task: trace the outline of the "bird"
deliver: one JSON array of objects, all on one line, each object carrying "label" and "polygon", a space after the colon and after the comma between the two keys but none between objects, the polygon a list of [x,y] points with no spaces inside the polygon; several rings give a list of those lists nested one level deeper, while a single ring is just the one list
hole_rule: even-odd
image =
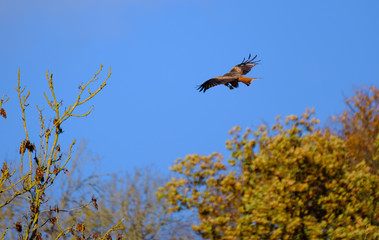
[{"label": "bird", "polygon": [[231,89],[231,90],[238,87],[240,81],[248,86],[249,86],[253,80],[260,79],[258,78],[251,78],[245,77],[242,75],[246,75],[253,67],[257,65],[260,60],[254,61],[256,59],[257,55],[255,55],[252,59],[250,53],[249,56],[245,61],[245,57],[241,63],[233,67],[230,72],[227,73],[221,76],[215,77],[208,80],[204,82],[204,83],[197,87],[197,90],[204,93],[205,91],[214,86],[223,84]]}]

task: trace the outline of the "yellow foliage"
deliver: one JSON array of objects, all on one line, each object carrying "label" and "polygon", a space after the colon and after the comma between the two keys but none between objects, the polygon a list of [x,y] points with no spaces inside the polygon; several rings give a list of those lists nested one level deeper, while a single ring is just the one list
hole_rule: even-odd
[{"label": "yellow foliage", "polygon": [[365,87],[356,91],[354,96],[345,100],[348,108],[340,115],[335,119],[342,124],[341,134],[345,141],[349,155],[349,160],[354,163],[360,163],[363,159],[372,170],[378,174],[379,168],[379,88],[372,86],[368,88]]},{"label": "yellow foliage", "polygon": [[378,98],[378,89],[370,88],[371,95],[366,96],[359,91],[353,99],[355,112],[346,111],[340,118],[344,126],[343,138],[326,129],[321,129],[316,125],[320,122],[313,117],[313,109],[309,109],[300,116],[290,115],[283,121],[279,116],[273,127],[262,125],[255,131],[248,130],[242,135],[240,127],[234,127],[230,132],[233,138],[226,142],[227,149],[231,150],[231,157],[228,161],[230,165],[225,165],[221,155],[215,153],[209,156],[189,155],[183,159],[177,160],[171,169],[187,181],[172,179],[161,190],[161,194],[171,206],[172,211],[193,210],[198,212],[199,223],[193,226],[194,230],[206,239],[379,239],[379,176],[371,170],[378,158],[378,142],[377,130],[378,122]]}]

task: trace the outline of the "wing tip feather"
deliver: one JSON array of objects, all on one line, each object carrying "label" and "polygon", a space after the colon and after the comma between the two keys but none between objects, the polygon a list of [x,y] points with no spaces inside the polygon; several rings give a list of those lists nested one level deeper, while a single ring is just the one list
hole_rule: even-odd
[{"label": "wing tip feather", "polygon": [[199,86],[196,86],[197,90],[200,92],[206,93],[204,92],[208,89],[204,86],[204,84],[203,84]]}]

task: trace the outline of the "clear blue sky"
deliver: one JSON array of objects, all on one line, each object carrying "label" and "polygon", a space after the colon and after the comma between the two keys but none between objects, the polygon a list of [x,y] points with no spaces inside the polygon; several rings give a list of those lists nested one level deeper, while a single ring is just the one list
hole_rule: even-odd
[{"label": "clear blue sky", "polygon": [[[112,75],[106,88],[89,104],[82,108],[83,113],[93,104],[94,112],[86,118],[68,120],[63,126],[62,149],[67,150],[70,140],[86,138],[90,151],[103,157],[101,166],[104,172],[111,172],[149,165],[153,165],[165,172],[176,158],[192,153],[209,154],[216,151],[226,153],[224,142],[229,138],[228,132],[233,126],[256,127],[264,121],[271,122],[277,115],[300,114],[308,107],[314,107],[318,118],[324,123],[330,116],[343,110],[343,94],[350,96],[355,87],[379,83],[379,1],[281,1],[225,1],[117,0],[104,1],[90,0],[72,1],[0,1],[0,96],[6,94],[11,97],[10,102],[4,106],[8,113],[8,119],[0,119],[0,157],[9,161],[18,157],[19,144],[24,138],[16,92],[17,69],[21,68],[22,85],[31,90],[30,105],[27,111],[32,140],[38,143],[39,128],[36,103],[48,110],[42,93],[49,91],[45,76],[47,68],[53,73],[58,97],[66,106],[74,101],[80,83],[89,80],[101,64],[112,67]],[[264,78],[253,83],[250,87],[242,86],[232,91],[223,86],[212,88],[204,94],[196,91],[195,86],[212,77],[224,74],[250,53],[257,54],[262,63],[253,69],[247,76]]]}]

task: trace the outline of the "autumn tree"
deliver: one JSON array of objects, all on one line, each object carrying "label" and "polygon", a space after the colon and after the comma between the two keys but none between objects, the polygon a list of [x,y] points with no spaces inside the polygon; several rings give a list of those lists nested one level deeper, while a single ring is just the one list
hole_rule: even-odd
[{"label": "autumn tree", "polygon": [[[91,113],[92,108],[83,114],[77,114],[74,110],[90,100],[104,88],[110,75],[110,71],[103,82],[93,92],[88,89],[98,79],[103,66],[86,84],[79,85],[79,93],[73,104],[68,106],[63,110],[62,102],[55,94],[52,74],[47,73],[47,79],[51,97],[44,93],[48,105],[53,113],[53,118],[46,120],[48,114],[38,106],[40,128],[39,145],[31,140],[37,137],[29,135],[30,122],[26,114],[29,106],[28,99],[30,92],[25,93],[25,88],[21,88],[20,73],[18,80],[17,90],[22,116],[23,124],[26,136],[20,147],[20,161],[4,162],[1,169],[0,190],[0,239],[112,239],[112,235],[118,239],[139,239],[193,239],[189,216],[181,214],[173,215],[168,213],[169,204],[155,195],[158,187],[163,186],[167,179],[149,169],[137,170],[130,174],[121,174],[117,173],[104,175],[93,168],[100,159],[87,152],[85,140],[77,149],[76,154],[71,153],[75,141],[66,149],[60,142],[60,136],[65,131],[64,124],[66,120],[72,117],[84,117]],[[7,119],[6,104],[10,97],[3,96],[0,102],[0,115],[3,119]]]},{"label": "autumn tree", "polygon": [[[81,183],[87,182],[86,186],[81,186],[84,193],[93,191],[95,195],[97,212],[89,208],[84,208],[66,217],[64,220],[68,224],[77,222],[81,222],[85,223],[86,228],[85,232],[90,233],[100,231],[116,224],[118,219],[125,219],[120,226],[119,234],[125,238],[130,240],[177,239],[193,239],[193,234],[190,223],[194,220],[182,214],[173,215],[168,212],[169,205],[162,199],[158,199],[155,193],[159,187],[164,185],[168,177],[164,177],[148,168],[136,169],[128,174],[122,173],[114,173],[107,176],[103,176],[94,174],[89,177],[78,176],[71,184],[69,189],[77,189]],[[76,199],[72,195],[78,195],[73,191],[64,193],[65,197],[59,199]],[[71,201],[67,201],[66,205],[70,206],[74,206],[75,202]]]},{"label": "autumn tree", "polygon": [[[27,111],[30,106],[28,99],[31,93],[21,86],[20,69],[18,73],[18,82],[15,88],[20,106],[22,121],[25,137],[20,144],[20,152],[19,164],[12,166],[4,161],[1,168],[0,187],[0,214],[5,215],[9,220],[13,218],[16,210],[19,221],[15,222],[7,221],[0,232],[0,239],[4,239],[9,231],[10,236],[15,231],[19,239],[42,239],[44,231],[49,226],[58,228],[58,234],[48,238],[58,239],[69,235],[76,236],[81,239],[87,239],[83,233],[85,225],[81,224],[62,225],[60,221],[61,215],[95,204],[97,200],[89,198],[88,203],[81,203],[72,209],[65,209],[59,206],[51,207],[48,203],[48,190],[54,187],[58,176],[63,177],[67,171],[66,167],[72,156],[72,150],[75,140],[67,147],[60,144],[60,137],[63,132],[64,124],[67,120],[73,117],[84,117],[90,114],[92,108],[82,113],[77,112],[82,105],[88,102],[104,88],[111,74],[110,68],[109,73],[101,84],[90,91],[89,87],[98,79],[103,67],[102,65],[99,71],[87,82],[79,87],[78,95],[73,103],[63,108],[62,101],[56,95],[53,80],[53,74],[48,71],[46,76],[50,94],[44,93],[48,108],[52,111],[52,119],[46,119],[45,111],[38,106],[40,129],[39,144],[32,141],[37,138],[29,134],[30,122],[27,118]],[[0,102],[0,113],[3,118],[7,118],[6,109],[3,105],[10,99],[4,96]],[[119,228],[120,221],[101,236],[106,237],[110,232]],[[18,202],[22,204],[11,205]]]},{"label": "autumn tree", "polygon": [[[290,115],[283,120],[279,117],[273,126],[262,125],[255,131],[248,129],[242,134],[240,127],[234,127],[231,131],[232,139],[226,142],[226,146],[231,152],[231,157],[225,162],[222,155],[215,153],[209,156],[189,155],[183,159],[178,159],[171,168],[177,175],[160,190],[159,195],[169,203],[171,212],[179,212],[190,210],[197,212],[199,221],[191,227],[205,239],[379,239],[379,176],[371,171],[370,161],[377,157],[379,142],[376,135],[370,143],[374,148],[371,155],[365,153],[366,149],[358,147],[359,151],[351,151],[348,134],[343,137],[319,126],[319,121],[313,117],[313,110],[308,110],[300,116]],[[354,114],[365,116],[364,111],[370,112],[367,108],[378,108],[373,104],[358,104]],[[377,124],[377,120],[369,121],[351,121],[351,128],[358,133],[362,123]],[[353,155],[357,161],[352,165],[350,160]],[[364,158],[359,157],[354,154],[363,154]],[[363,98],[358,96],[353,102],[357,100]],[[367,130],[373,126],[365,126]],[[349,118],[355,117],[348,114]],[[371,115],[372,119],[378,118]]]},{"label": "autumn tree", "polygon": [[[154,171],[150,168],[136,169],[127,174],[123,173],[117,173],[105,174],[99,171],[96,166],[100,163],[100,158],[88,150],[87,142],[83,140],[77,148],[70,162],[66,167],[67,171],[62,178],[56,179],[55,186],[60,191],[47,191],[51,207],[59,212],[59,225],[64,226],[74,226],[75,232],[77,226],[81,227],[83,235],[89,239],[96,239],[113,226],[117,225],[120,219],[124,220],[119,226],[119,230],[113,235],[118,239],[140,240],[166,239],[179,240],[194,239],[194,234],[191,228],[191,224],[194,220],[190,216],[182,214],[173,215],[168,212],[169,205],[162,199],[158,199],[155,193],[159,187],[164,185],[169,178]],[[23,206],[27,205],[24,199],[18,198],[13,201],[11,206],[0,209],[0,229],[4,229],[14,223],[22,222]],[[48,236],[52,239],[60,234],[60,229],[55,225],[48,223],[41,231],[43,236]],[[16,239],[17,233],[15,228],[7,233],[10,239]],[[83,206],[83,204],[91,200],[89,204]],[[62,239],[72,239],[63,236]],[[90,168],[87,166],[95,166]]]},{"label": "autumn tree", "polygon": [[348,157],[353,164],[359,163],[364,160],[371,169],[379,175],[379,145],[378,147],[379,139],[379,88],[372,86],[369,88],[364,87],[355,91],[355,95],[353,97],[345,99],[345,102],[347,107],[341,115],[334,119],[341,124],[340,136],[342,136],[345,141],[347,151],[349,152]]},{"label": "autumn tree", "polygon": [[[85,228],[83,232],[85,236],[92,236],[105,231],[118,223],[119,218],[124,220],[119,226],[119,230],[117,236],[121,239],[136,240],[173,239],[171,240],[188,239],[193,239],[193,234],[190,223],[194,221],[187,216],[182,214],[173,215],[168,212],[169,206],[163,199],[159,199],[155,194],[158,188],[164,185],[168,178],[158,173],[151,168],[147,168],[136,169],[127,173],[120,172],[108,174],[104,174],[98,171],[94,168],[90,174],[87,169],[86,174],[75,169],[84,169],[90,165],[93,166],[99,164],[99,158],[90,153],[87,148],[84,140],[72,161],[69,170],[64,181],[59,183],[61,192],[52,197],[62,208],[71,209],[78,205],[78,202],[84,202],[88,196],[92,196],[93,203],[91,207],[82,208],[67,215],[62,215],[59,221],[65,225],[72,225],[76,223],[85,223]],[[56,228],[48,228],[49,235],[57,235],[60,231]]]}]

